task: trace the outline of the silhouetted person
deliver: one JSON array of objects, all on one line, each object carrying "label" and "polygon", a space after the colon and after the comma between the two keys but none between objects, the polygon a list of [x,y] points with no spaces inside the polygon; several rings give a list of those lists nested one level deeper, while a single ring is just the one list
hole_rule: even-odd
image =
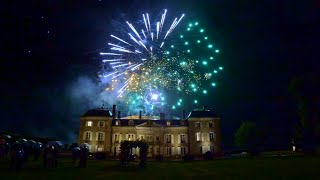
[{"label": "silhouetted person", "polygon": [[80,156],[80,148],[78,147],[76,147],[72,149],[72,162],[75,163],[76,163],[77,160]]},{"label": "silhouetted person", "polygon": [[80,156],[79,167],[81,168],[85,168],[87,164],[88,149],[87,147],[81,147],[80,150]]},{"label": "silhouetted person", "polygon": [[19,144],[15,144],[13,148],[11,149],[10,154],[10,168],[15,168],[13,169],[19,170],[21,169],[24,161],[24,151],[23,147]]},{"label": "silhouetted person", "polygon": [[51,168],[56,167],[55,162],[56,164],[54,148],[53,146],[49,146],[45,148],[44,155],[44,167],[47,168]]}]

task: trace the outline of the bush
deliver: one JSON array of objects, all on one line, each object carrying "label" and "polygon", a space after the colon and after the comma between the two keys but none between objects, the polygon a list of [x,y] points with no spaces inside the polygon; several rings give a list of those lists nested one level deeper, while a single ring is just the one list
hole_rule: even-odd
[{"label": "bush", "polygon": [[186,155],[185,155],[183,159],[186,161],[192,161],[194,158],[192,155],[188,154]]},{"label": "bush", "polygon": [[98,152],[92,155],[96,158],[95,159],[99,160],[103,160],[106,159],[107,155],[107,153],[103,152]]},{"label": "bush", "polygon": [[155,158],[156,161],[162,161],[163,160],[163,156],[161,155],[156,155]]},{"label": "bush", "polygon": [[204,160],[212,160],[213,158],[213,154],[209,151],[207,151],[203,156]]}]

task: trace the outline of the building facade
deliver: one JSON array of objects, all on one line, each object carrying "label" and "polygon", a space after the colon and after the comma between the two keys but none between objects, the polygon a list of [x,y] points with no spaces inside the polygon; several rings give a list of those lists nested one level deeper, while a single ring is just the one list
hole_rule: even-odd
[{"label": "building facade", "polygon": [[[163,114],[161,112],[160,117],[141,116],[141,111],[139,116],[120,117],[120,111],[118,111],[118,117],[115,117],[116,107],[114,104],[112,114],[108,109],[100,108],[87,111],[80,119],[80,124],[78,140],[79,144],[88,143],[90,152],[106,152],[113,156],[119,155],[120,151],[120,145],[121,141],[126,140],[132,141],[137,140],[141,140],[146,141],[149,145],[148,156],[152,157],[156,155],[162,155],[166,157],[174,157],[183,156],[187,154],[196,155],[201,155],[208,151],[215,153],[219,153],[221,149],[220,122],[220,118],[212,111],[204,109],[192,111],[186,118],[176,119],[165,119]],[[139,154],[139,148],[135,148],[132,153],[138,156]]]}]

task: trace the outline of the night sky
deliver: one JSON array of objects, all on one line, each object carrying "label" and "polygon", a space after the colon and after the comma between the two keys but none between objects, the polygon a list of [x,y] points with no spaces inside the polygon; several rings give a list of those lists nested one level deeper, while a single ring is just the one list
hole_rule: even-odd
[{"label": "night sky", "polygon": [[2,92],[0,117],[1,121],[0,130],[7,130],[19,133],[57,137],[68,142],[75,142],[79,123],[79,116],[89,108],[96,108],[98,105],[90,101],[95,98],[94,91],[86,91],[86,86],[92,85],[96,80],[101,63],[100,50],[106,46],[106,38],[112,31],[110,23],[115,20],[120,20],[124,17],[135,16],[145,12],[159,12],[165,8],[178,13],[184,13],[205,23],[209,29],[214,29],[210,35],[214,37],[222,52],[218,60],[223,63],[224,69],[223,75],[219,82],[216,92],[206,104],[220,115],[225,148],[232,146],[234,132],[242,121],[255,121],[260,126],[270,129],[270,133],[281,143],[288,142],[292,132],[292,126],[298,118],[296,111],[296,103],[287,90],[290,79],[306,73],[320,69],[319,57],[320,37],[320,2],[288,1],[216,1],[209,1],[200,0],[183,2],[179,1],[108,1],[104,0],[78,1],[45,1],[13,1],[1,2],[1,42]]}]

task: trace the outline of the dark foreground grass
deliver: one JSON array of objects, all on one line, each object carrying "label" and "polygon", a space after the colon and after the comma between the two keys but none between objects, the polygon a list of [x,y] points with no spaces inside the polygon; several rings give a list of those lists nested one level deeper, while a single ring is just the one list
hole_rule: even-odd
[{"label": "dark foreground grass", "polygon": [[35,162],[30,162],[24,166],[24,168],[18,172],[8,169],[6,162],[1,162],[0,167],[0,180],[15,179],[36,179],[34,180],[49,179],[62,180],[67,179],[71,180],[84,179],[90,180],[97,179],[156,179],[188,179],[205,178],[210,177],[210,179],[304,179],[320,179],[320,157],[263,157],[259,158],[224,159],[209,161],[175,162],[163,161],[165,162],[148,162],[146,168],[142,169],[138,167],[136,162],[130,163],[128,167],[119,167],[119,161],[101,161],[93,160],[88,162],[88,168],[75,168],[70,159],[60,159],[57,169],[43,169],[41,161]]}]

